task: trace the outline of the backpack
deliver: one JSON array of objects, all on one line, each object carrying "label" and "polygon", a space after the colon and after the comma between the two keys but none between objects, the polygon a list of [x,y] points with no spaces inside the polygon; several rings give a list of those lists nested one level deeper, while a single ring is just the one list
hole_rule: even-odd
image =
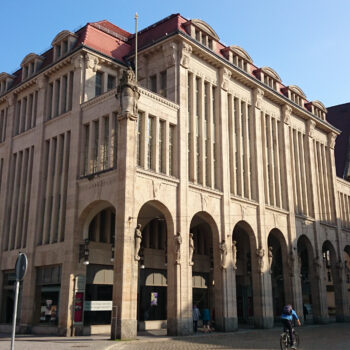
[{"label": "backpack", "polygon": [[292,306],[290,305],[286,305],[285,307],[284,305],[283,312],[281,312],[285,315],[292,315]]}]

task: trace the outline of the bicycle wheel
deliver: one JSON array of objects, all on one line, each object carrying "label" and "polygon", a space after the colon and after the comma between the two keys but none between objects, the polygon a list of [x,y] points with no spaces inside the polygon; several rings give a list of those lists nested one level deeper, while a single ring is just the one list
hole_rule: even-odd
[{"label": "bicycle wheel", "polygon": [[294,340],[297,347],[299,347],[299,343],[300,341],[299,336],[295,331],[294,333]]},{"label": "bicycle wheel", "polygon": [[280,337],[280,348],[281,350],[285,350],[289,348],[288,347],[289,338],[287,334],[288,333],[282,333]]}]

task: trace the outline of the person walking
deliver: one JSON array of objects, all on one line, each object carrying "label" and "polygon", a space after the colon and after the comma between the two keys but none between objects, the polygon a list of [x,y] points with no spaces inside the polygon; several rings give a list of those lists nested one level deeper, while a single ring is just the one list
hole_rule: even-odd
[{"label": "person walking", "polygon": [[198,321],[201,315],[199,310],[196,304],[195,306],[194,304],[193,309],[193,325],[194,333],[197,333],[198,325]]}]

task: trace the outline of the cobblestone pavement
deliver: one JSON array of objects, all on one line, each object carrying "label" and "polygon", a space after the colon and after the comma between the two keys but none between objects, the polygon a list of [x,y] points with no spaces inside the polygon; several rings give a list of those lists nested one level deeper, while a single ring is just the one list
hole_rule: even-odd
[{"label": "cobblestone pavement", "polygon": [[[169,350],[183,350],[214,349],[223,350],[227,349],[242,350],[279,350],[279,337],[281,332],[280,328],[266,330],[242,330],[232,333],[213,333],[208,335],[199,332],[197,335],[192,336],[171,338],[164,336],[139,336],[137,340],[116,342],[108,340],[107,336],[65,338],[51,337],[43,337],[19,336],[16,340],[15,349],[21,350],[82,349],[111,350]],[[313,325],[302,327],[297,329],[301,340],[299,350],[350,350],[350,323],[338,324],[334,324],[325,325]],[[0,338],[0,350],[10,349],[10,338]]]}]

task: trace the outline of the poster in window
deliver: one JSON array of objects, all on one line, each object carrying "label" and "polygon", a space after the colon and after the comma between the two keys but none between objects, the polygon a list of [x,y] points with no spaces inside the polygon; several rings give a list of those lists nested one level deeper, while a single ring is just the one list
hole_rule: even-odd
[{"label": "poster in window", "polygon": [[158,304],[158,292],[152,292],[151,295],[151,306],[157,306]]}]

